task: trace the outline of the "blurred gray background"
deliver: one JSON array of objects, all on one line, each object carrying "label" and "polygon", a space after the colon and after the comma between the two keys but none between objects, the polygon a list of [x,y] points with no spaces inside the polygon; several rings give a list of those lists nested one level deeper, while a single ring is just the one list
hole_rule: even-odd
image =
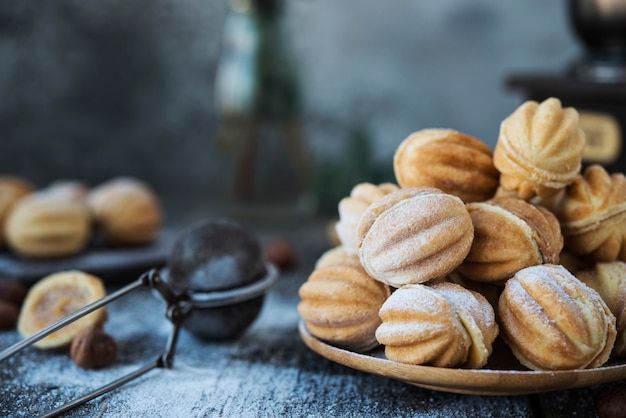
[{"label": "blurred gray background", "polygon": [[[42,187],[56,179],[81,179],[92,185],[118,175],[133,175],[151,183],[169,208],[183,209],[192,206],[210,211],[219,210],[226,194],[228,155],[222,155],[215,143],[218,121],[213,96],[224,25],[229,8],[228,0],[75,0],[33,1],[0,0],[0,173],[21,175]],[[453,128],[477,137],[494,147],[500,122],[524,100],[520,93],[506,89],[505,78],[516,72],[565,72],[582,50],[569,26],[566,1],[529,0],[521,2],[445,0],[436,1],[398,0],[387,2],[376,0],[288,0],[283,16],[298,66],[303,96],[302,121],[317,173],[326,173],[321,210],[334,206],[333,199],[347,192],[352,183],[390,178],[394,148],[412,131],[432,127]],[[367,145],[358,155],[364,161],[363,168],[354,170],[354,146]],[[341,179],[342,170],[328,171],[328,167],[352,167],[352,173]]]}]

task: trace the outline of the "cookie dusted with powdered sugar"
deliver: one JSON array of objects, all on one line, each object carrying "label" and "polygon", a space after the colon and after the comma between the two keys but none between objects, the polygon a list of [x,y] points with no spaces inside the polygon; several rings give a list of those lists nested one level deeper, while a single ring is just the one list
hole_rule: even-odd
[{"label": "cookie dusted with powdered sugar", "polygon": [[504,339],[521,364],[533,370],[568,370],[600,367],[607,361],[613,348],[616,337],[616,320],[607,305],[596,291],[586,285],[560,265],[545,265],[523,268],[512,278],[507,281],[499,302],[499,322]]},{"label": "cookie dusted with powdered sugar", "polygon": [[370,276],[394,287],[425,282],[442,277],[454,270],[463,260],[469,251],[473,240],[474,231],[470,215],[461,199],[437,189],[424,187],[416,187],[402,189],[387,195],[370,205],[363,215],[358,227],[359,246],[358,253],[361,263]]}]

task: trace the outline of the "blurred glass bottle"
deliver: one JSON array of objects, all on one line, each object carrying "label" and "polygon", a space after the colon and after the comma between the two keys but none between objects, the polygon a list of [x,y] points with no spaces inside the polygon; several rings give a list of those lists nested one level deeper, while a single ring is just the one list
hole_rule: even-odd
[{"label": "blurred glass bottle", "polygon": [[219,117],[219,126],[217,142],[220,149],[227,151],[232,163],[230,207],[231,216],[262,221],[296,219],[313,214],[315,210],[315,200],[312,194],[313,166],[311,156],[307,149],[306,141],[301,119],[301,96],[293,57],[287,45],[288,37],[282,19],[284,0],[230,0],[230,10],[225,23],[223,38],[223,47],[217,71],[215,89],[216,107]]}]

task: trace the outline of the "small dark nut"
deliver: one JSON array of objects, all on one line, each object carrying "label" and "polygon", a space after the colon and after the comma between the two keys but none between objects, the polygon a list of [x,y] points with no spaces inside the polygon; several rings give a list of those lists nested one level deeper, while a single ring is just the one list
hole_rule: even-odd
[{"label": "small dark nut", "polygon": [[19,310],[17,306],[13,303],[5,300],[0,300],[0,330],[6,330],[15,329],[19,314]]},{"label": "small dark nut", "polygon": [[617,385],[601,391],[596,397],[594,403],[595,411],[599,418],[609,418],[626,417],[626,382],[623,382]]},{"label": "small dark nut", "polygon": [[277,238],[267,243],[264,247],[264,255],[265,259],[273,264],[281,270],[287,270],[293,267],[296,261],[296,257],[294,249],[292,245],[288,240],[281,238]]},{"label": "small dark nut", "polygon": [[70,349],[70,355],[75,364],[84,369],[96,369],[105,367],[112,364],[116,360],[117,352],[117,346],[113,337],[106,333],[101,329],[97,327],[83,329],[73,340]]},{"label": "small dark nut", "polygon": [[26,286],[22,283],[17,281],[0,279],[0,301],[7,301],[12,303],[18,307],[22,304],[25,298],[27,291]]}]

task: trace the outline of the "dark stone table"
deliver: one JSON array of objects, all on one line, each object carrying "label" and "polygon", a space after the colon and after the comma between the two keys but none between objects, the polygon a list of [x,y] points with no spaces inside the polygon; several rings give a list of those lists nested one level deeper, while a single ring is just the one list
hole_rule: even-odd
[{"label": "dark stone table", "polygon": [[[279,232],[270,229],[259,231],[263,241],[278,234],[295,244],[298,260],[296,268],[283,273],[267,296],[261,314],[244,335],[232,342],[202,342],[186,332],[181,333],[173,368],[154,370],[110,393],[91,401],[66,415],[74,417],[277,417],[505,417],[592,417],[594,396],[607,385],[528,396],[499,397],[464,395],[426,390],[401,382],[357,371],[327,360],[306,347],[298,334],[297,291],[312,269],[314,262],[329,246],[326,236],[326,221],[317,221]],[[30,348],[6,360],[0,366],[0,417],[29,417],[41,414],[154,360],[163,351],[171,326],[165,316],[165,303],[147,289],[141,289],[109,305],[109,319],[105,328],[118,342],[119,359],[112,367],[96,371],[81,370],[74,365],[66,352],[50,352]],[[0,348],[20,340],[15,331],[0,332]]]}]

